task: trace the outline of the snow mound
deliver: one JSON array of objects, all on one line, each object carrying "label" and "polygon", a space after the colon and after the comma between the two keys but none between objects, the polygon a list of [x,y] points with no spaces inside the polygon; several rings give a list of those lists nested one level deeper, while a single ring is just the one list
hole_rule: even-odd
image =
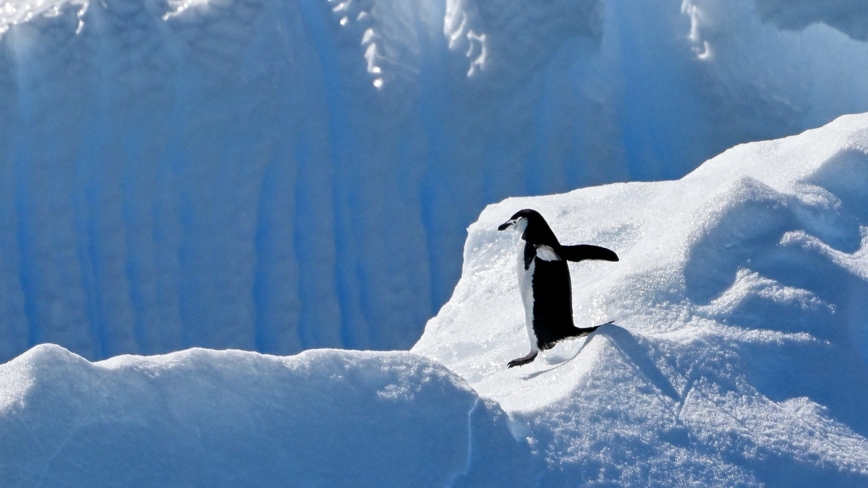
[{"label": "snow mound", "polygon": [[[468,231],[462,277],[452,298],[429,324],[413,351],[437,360],[466,379],[481,396],[495,400],[511,416],[513,432],[526,436],[547,467],[541,485],[704,486],[868,486],[868,420],[863,413],[868,398],[868,204],[868,114],[843,117],[825,127],[785,139],[738,146],[709,161],[680,181],[617,184],[539,198],[513,198],[487,208]],[[616,250],[622,261],[571,263],[575,320],[580,327],[616,320],[588,338],[564,342],[525,367],[506,369],[506,362],[527,353],[529,347],[513,268],[520,243],[515,233],[497,232],[497,226],[522,207],[540,210],[563,244],[592,243]]]},{"label": "snow mound", "polygon": [[494,403],[483,401],[460,379],[440,365],[407,352],[381,353],[317,350],[286,358],[236,351],[219,352],[197,349],[154,357],[123,356],[93,364],[57,346],[38,346],[0,368],[0,478],[3,486],[153,487],[158,486],[365,486],[517,486],[531,482],[528,446],[510,436],[503,413]]}]

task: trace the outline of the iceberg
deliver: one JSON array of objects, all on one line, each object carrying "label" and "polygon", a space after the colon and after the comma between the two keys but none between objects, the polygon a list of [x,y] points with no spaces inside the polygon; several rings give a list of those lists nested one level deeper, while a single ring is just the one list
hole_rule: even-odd
[{"label": "iceberg", "polygon": [[[0,479],[10,486],[286,486],[637,486],[865,486],[868,482],[868,388],[868,114],[841,117],[825,127],[783,139],[741,145],[728,150],[679,180],[609,184],[550,196],[511,198],[487,207],[468,231],[461,279],[448,303],[426,325],[424,334],[410,352],[310,350],[289,358],[251,352],[192,349],[159,356],[120,356],[93,363],[56,345],[40,345],[0,367]],[[584,262],[571,264],[576,326],[613,321],[588,337],[563,342],[528,365],[507,370],[506,362],[526,352],[527,340],[514,268],[519,239],[496,228],[518,208],[540,210],[564,244],[595,243],[618,251],[620,263]]]},{"label": "iceberg", "polygon": [[164,0],[8,0],[0,5],[0,360],[9,360],[39,343],[54,342],[92,361],[124,354],[163,354],[196,346],[288,354],[314,347],[409,349],[420,338],[425,322],[446,302],[460,276],[464,231],[487,205],[511,196],[550,194],[611,182],[680,178],[711,157],[738,143],[782,137],[822,125],[843,114],[868,111],[868,48],[864,34],[865,7],[862,1],[658,0],[635,3],[621,0]]}]

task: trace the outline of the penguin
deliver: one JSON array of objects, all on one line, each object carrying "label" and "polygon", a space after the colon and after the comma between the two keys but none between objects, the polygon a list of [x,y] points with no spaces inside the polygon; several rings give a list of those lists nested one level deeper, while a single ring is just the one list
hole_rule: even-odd
[{"label": "penguin", "polygon": [[499,232],[512,229],[520,233],[524,244],[518,255],[518,281],[525,311],[526,326],[532,348],[528,355],[509,361],[508,368],[531,363],[541,350],[551,349],[561,339],[588,335],[599,327],[575,328],[573,321],[571,283],[567,261],[602,260],[615,262],[619,261],[617,254],[609,249],[592,245],[562,246],[540,212],[530,209],[523,209],[513,215],[509,220],[498,227]]}]

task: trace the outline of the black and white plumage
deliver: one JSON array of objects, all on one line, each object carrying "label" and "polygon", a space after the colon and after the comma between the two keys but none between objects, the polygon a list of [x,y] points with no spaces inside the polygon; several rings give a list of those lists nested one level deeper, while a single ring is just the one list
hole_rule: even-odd
[{"label": "black and white plumage", "polygon": [[567,261],[597,260],[618,261],[618,256],[612,250],[592,245],[581,245],[565,246],[561,245],[542,215],[531,209],[525,209],[516,213],[506,222],[498,227],[500,231],[513,229],[521,233],[524,245],[518,256],[518,279],[525,311],[527,329],[531,344],[531,351],[527,356],[510,361],[508,367],[519,366],[532,362],[541,350],[551,349],[561,339],[588,335],[598,327],[576,328],[573,323],[571,281]]}]

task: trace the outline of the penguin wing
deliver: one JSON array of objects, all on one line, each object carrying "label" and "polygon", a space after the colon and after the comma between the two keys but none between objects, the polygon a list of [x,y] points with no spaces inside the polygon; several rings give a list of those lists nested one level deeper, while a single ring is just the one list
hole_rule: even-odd
[{"label": "penguin wing", "polygon": [[591,245],[574,245],[572,246],[561,246],[559,254],[562,258],[568,261],[597,260],[603,260],[617,262],[619,259],[616,253],[608,249],[602,247]]}]

